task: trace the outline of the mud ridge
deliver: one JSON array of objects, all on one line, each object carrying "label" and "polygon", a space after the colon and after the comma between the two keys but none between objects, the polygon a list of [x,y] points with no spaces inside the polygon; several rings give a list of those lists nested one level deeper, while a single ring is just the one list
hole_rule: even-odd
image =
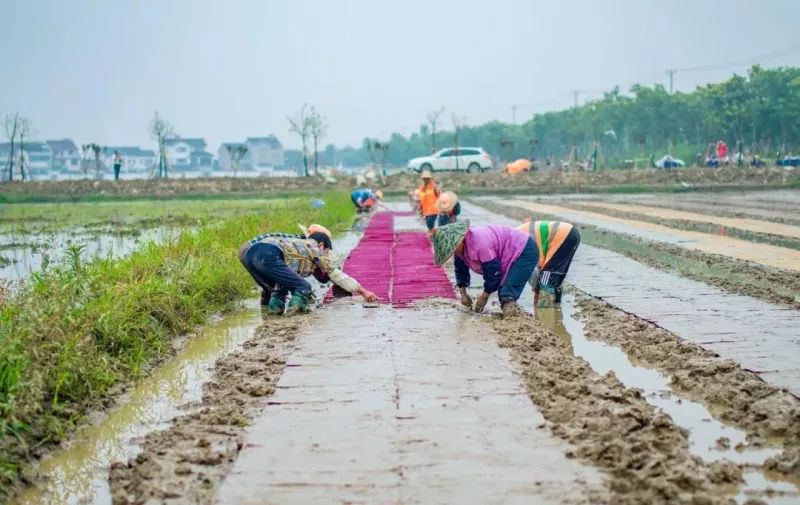
[{"label": "mud ridge", "polygon": [[[782,224],[800,226],[800,219],[791,217],[791,212],[785,216],[771,215],[773,211],[777,213],[777,209],[754,209],[743,206],[735,207],[728,203],[711,201],[701,203],[685,199],[678,200],[666,198],[662,199],[648,198],[636,199],[636,203],[641,203],[653,207],[682,211],[687,211],[719,217],[753,219],[757,219]],[[627,203],[627,200],[620,200],[619,203]]]},{"label": "mud ridge", "polygon": [[[766,301],[800,309],[800,273],[765,266],[721,255],[710,254],[673,245],[608,231],[591,225],[581,224],[579,228],[584,242],[591,245],[614,251],[646,265],[666,271],[675,272],[685,277],[712,285],[731,293],[742,294]],[[531,216],[531,211],[507,205],[484,201],[475,203],[486,209],[521,221]],[[556,216],[537,214],[537,219],[561,220]]]},{"label": "mud ridge", "polygon": [[743,369],[734,361],[724,359],[698,345],[687,342],[660,327],[617,309],[606,303],[579,292],[576,296],[580,317],[584,323],[587,338],[620,347],[630,358],[660,371],[670,377],[671,385],[721,412],[720,419],[747,432],[749,444],[755,447],[763,446],[769,440],[781,440],[784,450],[780,455],[767,461],[764,467],[795,477],[800,477],[800,401],[790,393],[767,383],[755,374]]},{"label": "mud ridge", "polygon": [[202,404],[192,413],[176,418],[169,429],[148,434],[143,441],[141,454],[126,462],[117,462],[112,465],[108,476],[114,504],[136,504],[155,501],[161,503],[187,504],[211,503],[217,487],[232,466],[242,446],[246,429],[250,421],[265,405],[285,367],[285,360],[299,331],[315,319],[314,315],[306,317],[282,318],[267,318],[250,339],[244,342],[242,349],[222,357],[216,362],[211,380],[203,386]]},{"label": "mud ridge", "polygon": [[602,376],[594,371],[586,361],[573,355],[570,341],[561,338],[529,316],[504,319],[499,317],[486,318],[501,338],[500,345],[508,348],[530,397],[540,409],[555,435],[570,442],[576,448],[567,455],[582,458],[598,466],[607,474],[613,504],[724,504],[735,503],[725,495],[724,488],[742,481],[742,470],[734,463],[722,462],[707,464],[689,453],[688,433],[674,424],[669,417],[648,404],[638,389],[628,389],[610,372]]}]

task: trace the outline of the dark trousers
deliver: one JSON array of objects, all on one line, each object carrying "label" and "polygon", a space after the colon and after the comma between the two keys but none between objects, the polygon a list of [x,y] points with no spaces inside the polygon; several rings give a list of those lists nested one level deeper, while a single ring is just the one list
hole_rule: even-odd
[{"label": "dark trousers", "polygon": [[527,243],[520,256],[512,263],[510,267],[504,283],[499,290],[498,296],[501,302],[511,301],[515,301],[519,299],[535,268],[538,262],[538,249],[533,238],[529,238]]},{"label": "dark trousers", "polygon": [[437,220],[439,216],[436,214],[432,214],[434,215],[430,215],[424,216],[426,224],[428,230],[431,230],[436,227]]},{"label": "dark trousers", "polygon": [[283,253],[279,247],[271,244],[258,243],[249,247],[240,257],[241,262],[256,282],[264,291],[262,295],[262,301],[268,301],[273,291],[277,291],[278,295],[285,298],[290,293],[298,293],[307,294],[312,291],[311,285],[286,265]]},{"label": "dark trousers", "polygon": [[561,286],[567,274],[574,256],[581,240],[577,228],[573,227],[562,244],[544,268],[540,273],[539,285],[545,285],[555,288],[557,294],[559,294]]},{"label": "dark trousers", "polygon": [[114,179],[117,180],[119,179],[120,169],[121,171],[121,165],[117,164],[114,164],[113,168],[114,172]]}]

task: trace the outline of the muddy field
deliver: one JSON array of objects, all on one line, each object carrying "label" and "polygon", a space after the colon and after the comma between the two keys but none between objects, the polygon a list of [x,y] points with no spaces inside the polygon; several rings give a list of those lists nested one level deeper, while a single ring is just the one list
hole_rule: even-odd
[{"label": "muddy field", "polygon": [[[382,306],[374,310],[349,299],[322,304],[313,315],[286,319],[264,317],[251,336],[216,360],[202,386],[202,396],[156,428],[129,442],[134,452],[97,467],[95,476],[109,491],[80,495],[83,503],[300,503],[342,501],[356,503],[586,503],[787,504],[800,502],[800,355],[795,322],[800,304],[800,263],[794,263],[795,218],[800,208],[800,191],[727,195],[646,195],[633,200],[610,196],[543,197],[537,192],[511,199],[477,198],[463,208],[473,223],[513,224],[525,217],[574,219],[584,239],[570,276],[591,274],[593,282],[567,277],[573,284],[560,307],[534,307],[529,289],[522,296],[523,315],[503,318],[495,301],[483,316],[470,313],[451,299],[428,299],[441,289],[412,291],[413,279],[440,279],[442,274],[417,246],[425,232],[401,204],[370,223],[345,265],[381,296]],[[747,308],[748,328],[769,327],[771,338],[725,326],[725,305]],[[631,278],[623,265],[657,269],[659,276]],[[52,490],[43,503],[75,500],[69,489]],[[669,293],[669,286],[686,286],[690,279],[695,292]],[[630,310],[637,298],[660,310]],[[599,266],[593,262],[616,255],[626,260]],[[621,286],[611,297],[606,286]],[[452,283],[452,264],[444,270]],[[710,328],[702,319],[720,321]],[[720,181],[732,174],[719,172]]]}]

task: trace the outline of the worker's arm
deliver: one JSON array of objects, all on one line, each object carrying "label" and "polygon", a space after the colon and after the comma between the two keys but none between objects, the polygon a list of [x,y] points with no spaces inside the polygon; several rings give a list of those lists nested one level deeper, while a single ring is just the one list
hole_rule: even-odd
[{"label": "worker's arm", "polygon": [[489,261],[482,262],[483,275],[484,279],[484,290],[477,298],[474,309],[477,312],[482,312],[491,294],[495,292],[499,289],[502,276],[500,260],[495,258]]},{"label": "worker's arm", "polygon": [[471,309],[473,305],[473,301],[466,290],[470,284],[470,274],[469,269],[465,262],[460,257],[456,256],[454,258],[455,273],[460,296],[460,300],[463,305]]},{"label": "worker's arm", "polygon": [[318,263],[321,270],[326,273],[332,282],[343,289],[351,293],[360,294],[367,302],[373,302],[377,300],[377,296],[373,293],[360,285],[357,280],[343,272],[342,270],[334,266],[332,261],[326,257],[319,257]]}]

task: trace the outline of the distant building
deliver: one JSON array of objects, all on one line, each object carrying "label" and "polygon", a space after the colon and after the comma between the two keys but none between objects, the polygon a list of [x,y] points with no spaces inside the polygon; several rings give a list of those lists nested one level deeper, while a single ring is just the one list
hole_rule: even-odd
[{"label": "distant building", "polygon": [[247,152],[242,158],[239,164],[239,171],[248,172],[256,171],[263,175],[287,175],[282,173],[285,165],[283,146],[273,134],[267,137],[249,137],[242,143],[223,143],[218,150],[219,170],[233,172],[229,147],[243,146],[247,148]]},{"label": "distant building", "polygon": [[173,138],[165,140],[165,154],[169,164],[169,169],[178,171],[187,170],[193,170],[210,169],[213,161],[213,155],[205,151],[207,145],[204,139],[200,138]]},{"label": "distant building", "polygon": [[119,153],[122,158],[122,171],[130,173],[133,172],[150,172],[156,164],[157,158],[155,151],[151,150],[144,150],[138,147],[132,146],[121,146],[113,147],[104,148],[103,157],[103,161],[104,165],[109,171],[113,169],[113,162],[115,150]]},{"label": "distant building", "polygon": [[51,151],[52,157],[52,162],[51,169],[62,172],[76,172],[80,170],[80,165],[81,153],[72,139],[63,139],[61,140],[48,140],[45,142]]}]

